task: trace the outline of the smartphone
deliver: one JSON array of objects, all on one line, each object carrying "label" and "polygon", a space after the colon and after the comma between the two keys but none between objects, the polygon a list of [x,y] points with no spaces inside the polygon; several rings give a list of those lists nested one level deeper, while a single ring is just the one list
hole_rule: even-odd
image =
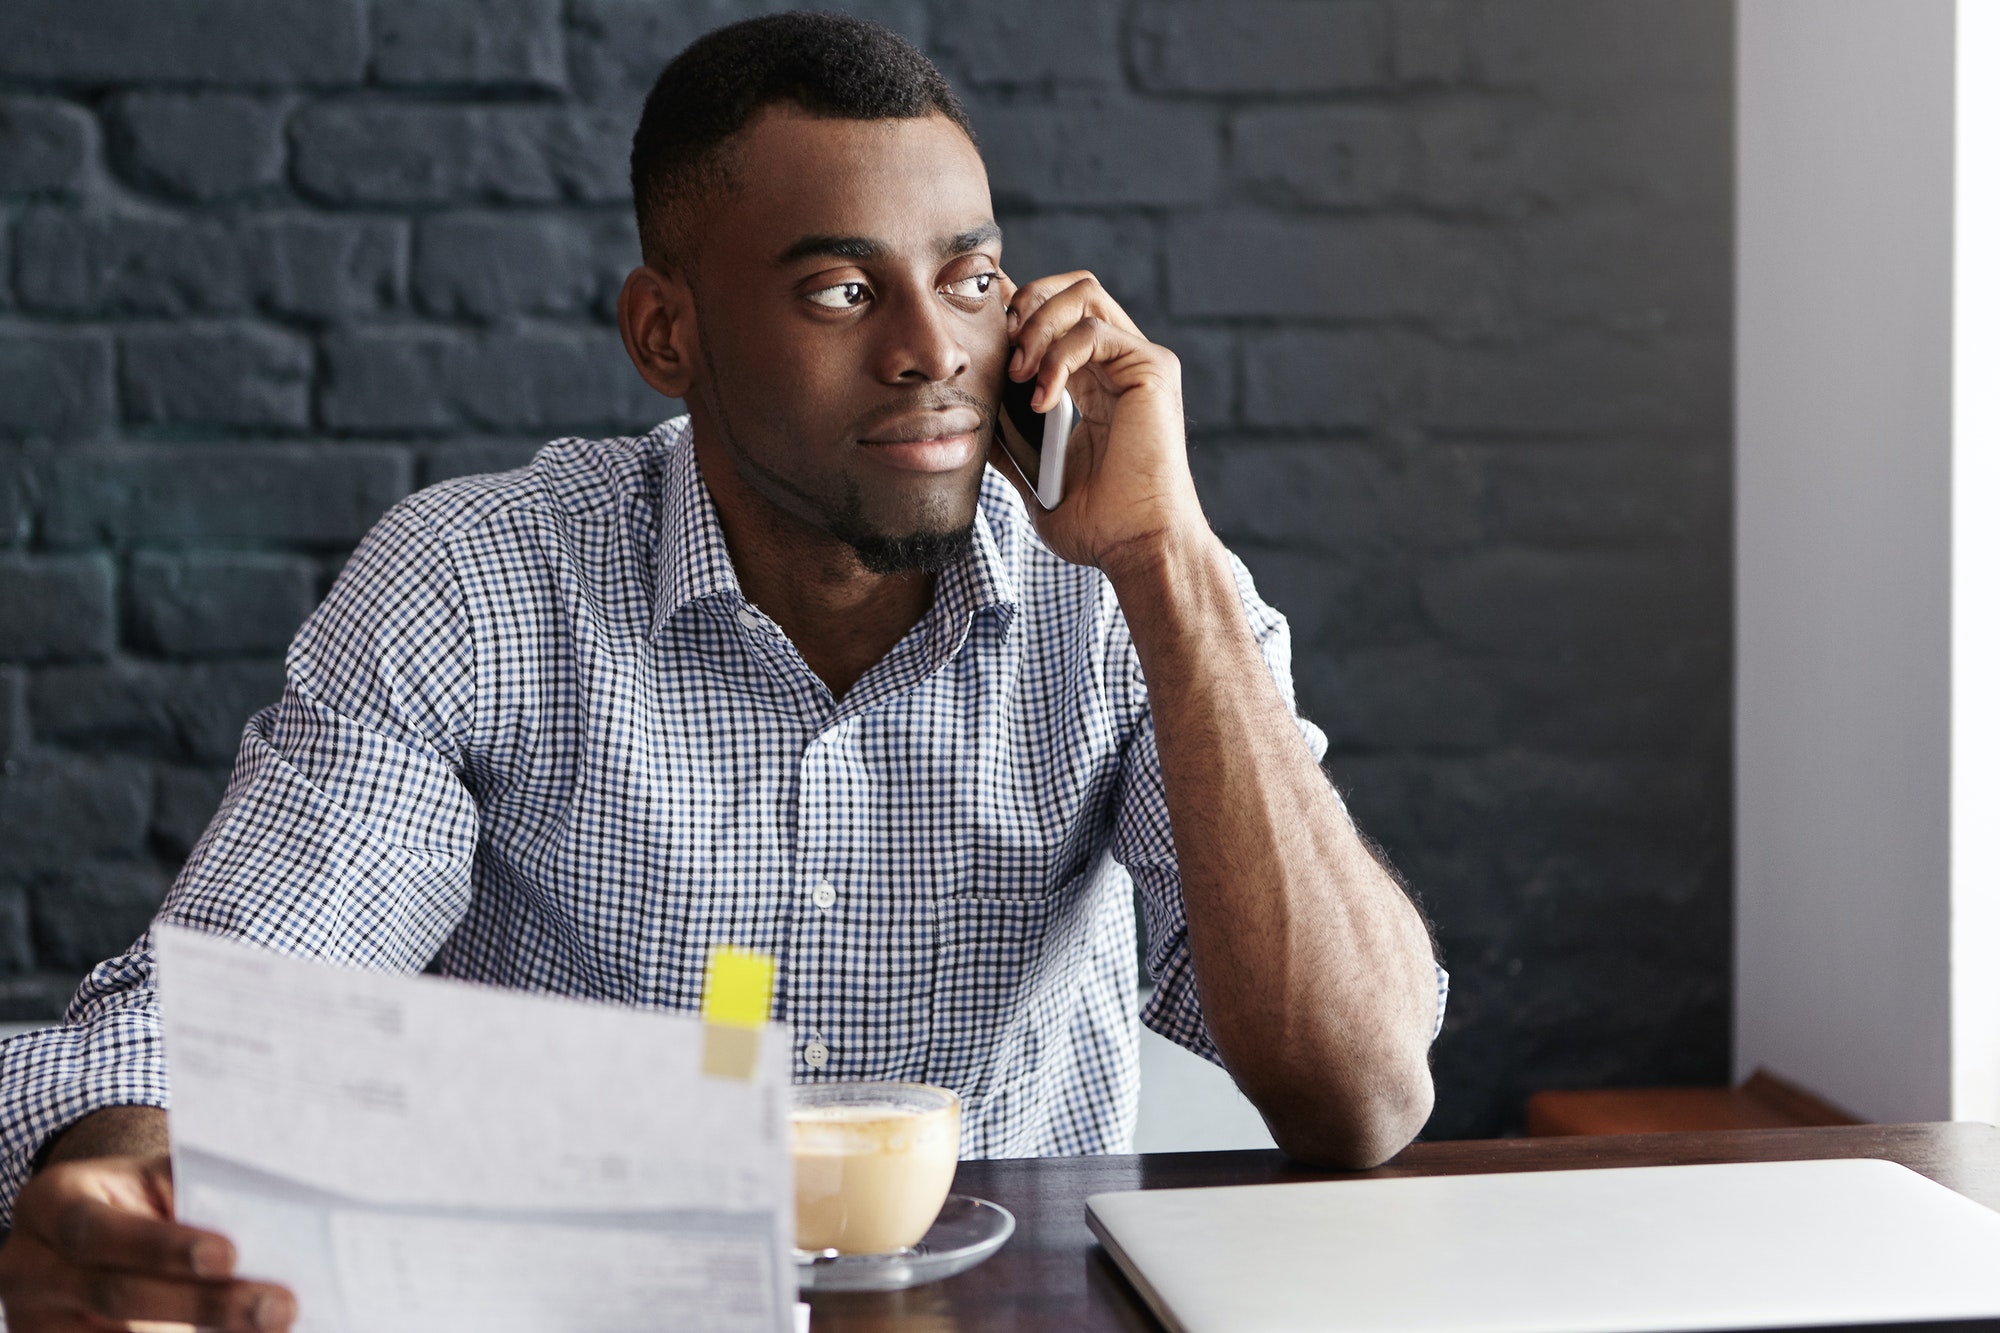
[{"label": "smartphone", "polygon": [[1020,383],[1007,376],[1003,382],[998,427],[999,438],[1044,509],[1053,509],[1061,502],[1068,441],[1076,420],[1076,409],[1066,387],[1047,413],[1036,412],[1030,405],[1036,381]]}]

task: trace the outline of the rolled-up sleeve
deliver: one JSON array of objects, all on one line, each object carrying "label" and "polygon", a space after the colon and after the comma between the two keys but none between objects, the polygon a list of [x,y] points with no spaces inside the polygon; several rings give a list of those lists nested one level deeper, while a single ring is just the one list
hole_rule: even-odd
[{"label": "rolled-up sleeve", "polygon": [[[290,650],[283,698],[249,720],[223,802],[171,889],[156,919],[234,936],[275,949],[380,968],[415,970],[427,963],[466,911],[479,817],[461,775],[467,738],[474,734],[478,662],[466,621],[469,614],[443,544],[420,517],[400,507],[378,524]],[[0,1048],[0,1225],[11,1226],[13,1201],[46,1141],[82,1117],[110,1105],[168,1105],[150,931],[122,955],[100,965],[87,976],[58,1027],[17,1036]]]},{"label": "rolled-up sleeve", "polygon": [[[1205,1023],[1188,942],[1186,916],[1152,713],[1149,708],[1123,754],[1111,854],[1128,869],[1138,889],[1146,927],[1146,966],[1155,988],[1140,1017],[1148,1028],[1219,1065],[1223,1063]],[[1290,629],[1284,617],[1260,599],[1247,568],[1232,554],[1230,559],[1239,594],[1263,658],[1316,763],[1324,760],[1329,740],[1317,725],[1298,715],[1292,671]],[[1441,1030],[1449,982],[1448,974],[1438,965],[1436,1014],[1432,1039]]]}]

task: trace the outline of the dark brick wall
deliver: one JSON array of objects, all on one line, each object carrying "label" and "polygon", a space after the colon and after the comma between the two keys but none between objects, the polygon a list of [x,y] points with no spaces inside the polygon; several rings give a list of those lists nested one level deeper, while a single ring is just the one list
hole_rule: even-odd
[{"label": "dark brick wall", "polygon": [[[1212,518],[1295,625],[1303,706],[1330,731],[1338,781],[1433,910],[1455,979],[1434,1135],[1506,1130],[1533,1086],[1723,1078],[1727,1062],[1729,10],[1724,0],[884,0],[858,5],[932,50],[963,91],[982,136],[1016,274],[1090,266],[1185,363],[1197,474]],[[629,370],[608,317],[618,279],[635,258],[621,169],[638,99],[663,61],[699,31],[774,5],[733,0],[7,0],[0,25],[0,1013],[47,1015],[83,968],[136,932],[215,805],[243,716],[276,693],[283,644],[367,525],[413,485],[518,461],[549,434],[643,427],[663,411]]]}]

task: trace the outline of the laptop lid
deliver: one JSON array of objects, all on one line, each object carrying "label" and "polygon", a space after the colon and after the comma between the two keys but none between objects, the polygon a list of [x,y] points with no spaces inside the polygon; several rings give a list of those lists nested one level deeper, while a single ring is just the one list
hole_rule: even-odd
[{"label": "laptop lid", "polygon": [[1274,1333],[1321,1329],[1375,1333],[1649,1333],[2000,1318],[2000,1214],[1894,1163],[1872,1160],[1821,1160],[1358,1180],[1105,1194],[1087,1200],[1088,1225],[1163,1322],[1180,1333]]}]

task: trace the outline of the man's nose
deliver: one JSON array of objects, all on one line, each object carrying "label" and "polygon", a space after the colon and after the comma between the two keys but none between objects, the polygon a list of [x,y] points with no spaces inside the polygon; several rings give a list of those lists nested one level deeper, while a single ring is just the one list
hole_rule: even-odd
[{"label": "man's nose", "polygon": [[963,320],[945,307],[941,298],[919,298],[903,303],[892,323],[884,350],[883,378],[894,382],[946,382],[964,375],[970,367],[971,354],[963,338]]}]

